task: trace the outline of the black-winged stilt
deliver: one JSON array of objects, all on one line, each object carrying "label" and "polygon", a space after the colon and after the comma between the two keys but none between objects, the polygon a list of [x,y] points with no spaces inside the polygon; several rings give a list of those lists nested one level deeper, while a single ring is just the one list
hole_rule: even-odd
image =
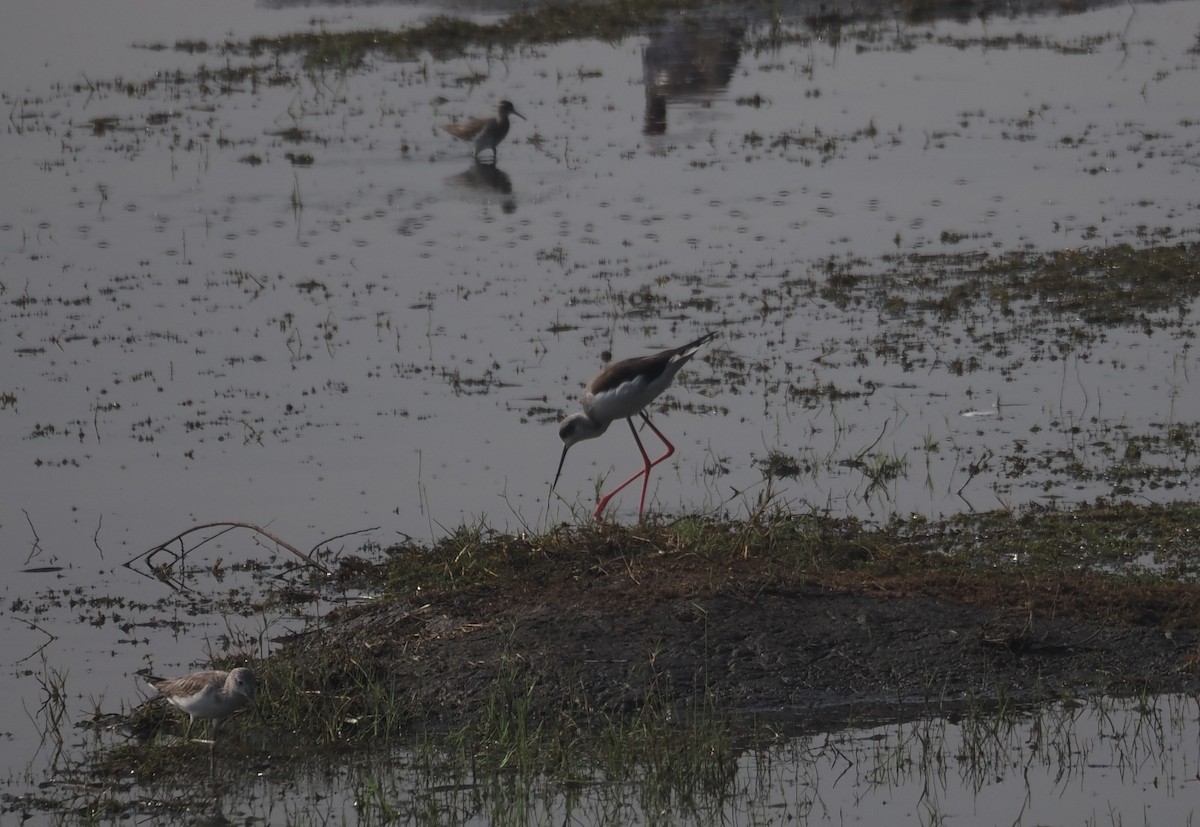
[{"label": "black-winged stilt", "polygon": [[[619,419],[627,419],[644,461],[644,468],[601,498],[593,517],[599,519],[608,502],[619,492],[642,476],[643,481],[639,512],[639,521],[642,517],[651,469],[671,456],[676,448],[652,423],[644,409],[668,387],[681,369],[703,345],[716,336],[714,331],[684,345],[654,354],[622,360],[611,364],[587,384],[581,397],[582,412],[571,414],[560,423],[559,435],[565,445],[551,491],[557,483],[569,448],[577,442],[597,437],[604,433],[611,423]],[[632,420],[638,414],[665,445],[665,453],[653,461],[648,457]]]}]

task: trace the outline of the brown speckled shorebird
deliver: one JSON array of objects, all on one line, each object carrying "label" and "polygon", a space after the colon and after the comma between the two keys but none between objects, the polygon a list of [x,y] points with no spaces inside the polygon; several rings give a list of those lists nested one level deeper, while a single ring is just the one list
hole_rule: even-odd
[{"label": "brown speckled shorebird", "polygon": [[[673,455],[675,447],[651,422],[644,409],[668,387],[685,364],[709,341],[717,335],[714,331],[684,345],[654,354],[622,360],[611,364],[587,384],[581,398],[582,411],[570,415],[561,422],[559,434],[564,446],[552,488],[557,484],[569,448],[577,442],[597,437],[604,433],[611,423],[619,419],[627,419],[644,462],[644,468],[601,498],[594,512],[594,519],[599,520],[604,509],[615,495],[640,477],[643,481],[638,520],[642,518],[651,468]],[[643,446],[631,418],[638,414],[665,446],[665,453],[651,462]]]},{"label": "brown speckled shorebird", "polygon": [[182,677],[172,678],[145,677],[146,681],[174,706],[189,715],[189,721],[184,736],[186,740],[196,718],[214,719],[211,736],[215,737],[218,726],[223,719],[251,701],[257,688],[257,681],[253,671],[245,666],[228,671],[211,670],[196,672]]},{"label": "brown speckled shorebird", "polygon": [[510,124],[510,114],[524,119],[509,100],[500,100],[495,117],[479,117],[443,125],[442,129],[460,139],[474,142],[474,156],[477,161],[481,152],[491,151],[493,163],[497,156],[496,146],[508,135]]}]

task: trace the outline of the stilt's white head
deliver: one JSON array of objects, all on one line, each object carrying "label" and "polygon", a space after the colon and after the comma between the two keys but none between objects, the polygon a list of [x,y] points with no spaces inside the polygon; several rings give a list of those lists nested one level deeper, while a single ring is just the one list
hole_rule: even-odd
[{"label": "stilt's white head", "polygon": [[559,426],[559,435],[564,444],[558,468],[551,490],[555,487],[560,476],[567,452],[571,446],[581,441],[597,437],[606,432],[609,422],[597,423],[582,412],[577,412],[565,418]]}]

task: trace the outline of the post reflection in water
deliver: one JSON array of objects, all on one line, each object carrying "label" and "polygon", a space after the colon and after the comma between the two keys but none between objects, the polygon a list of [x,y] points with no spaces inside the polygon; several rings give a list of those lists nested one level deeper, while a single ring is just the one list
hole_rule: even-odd
[{"label": "post reflection in water", "polygon": [[724,89],[729,83],[740,58],[743,28],[728,21],[700,21],[678,17],[652,38],[643,51],[644,82],[646,99],[643,132],[647,135],[661,135],[667,132],[667,105],[669,99],[684,99]]}]

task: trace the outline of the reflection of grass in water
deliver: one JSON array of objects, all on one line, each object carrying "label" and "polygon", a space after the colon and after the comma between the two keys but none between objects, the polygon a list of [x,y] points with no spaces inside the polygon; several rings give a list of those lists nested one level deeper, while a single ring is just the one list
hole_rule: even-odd
[{"label": "reflection of grass in water", "polygon": [[[605,720],[585,728],[568,715],[534,725],[524,701],[532,675],[515,663],[492,689],[496,704],[484,718],[453,732],[418,732],[390,749],[326,754],[315,764],[308,760],[288,761],[280,744],[265,745],[254,754],[218,757],[215,777],[197,771],[196,750],[168,748],[156,772],[124,787],[59,789],[80,811],[90,795],[111,815],[131,814],[150,800],[181,814],[209,802],[215,788],[250,811],[297,806],[279,799],[281,792],[305,803],[313,820],[322,823],[353,799],[359,823],[459,823],[482,819],[497,825],[541,823],[724,823],[731,811],[778,819],[782,807],[798,818],[820,820],[852,802],[869,812],[901,794],[923,813],[923,823],[938,823],[948,803],[1006,784],[1012,802],[1048,788],[1068,796],[1116,776],[1135,784],[1176,775],[1181,733],[1195,729],[1194,697],[1065,700],[1048,706],[1019,708],[998,698],[953,703],[939,698],[917,718],[800,735],[762,725],[737,742],[728,719],[715,711],[676,720],[649,696],[642,714],[621,721]],[[269,761],[271,784],[266,789],[255,771]],[[1027,805],[1037,811],[1044,803],[1033,799]]]},{"label": "reflection of grass in water", "polygon": [[34,677],[41,690],[41,703],[32,716],[36,723],[40,735],[39,752],[49,745],[53,748],[48,763],[56,770],[64,751],[64,735],[69,723],[67,708],[67,684],[68,672],[59,670],[47,664],[44,653],[42,659],[42,672]]},{"label": "reflection of grass in water", "polygon": [[1080,785],[1092,763],[1134,779],[1149,766],[1166,770],[1173,759],[1167,733],[1194,726],[1195,699],[1172,695],[1162,699],[1145,696],[1127,699],[1095,698],[1082,702],[1071,700],[1035,708],[1006,706],[1001,696],[999,704],[975,705],[960,717],[929,717],[879,728],[873,737],[839,740],[837,745],[853,760],[856,752],[867,768],[870,783],[886,790],[907,783],[924,783],[923,803],[930,814],[937,813],[939,799],[950,789],[961,786],[975,793],[1014,776],[1042,775],[1052,779],[1057,790]]}]

